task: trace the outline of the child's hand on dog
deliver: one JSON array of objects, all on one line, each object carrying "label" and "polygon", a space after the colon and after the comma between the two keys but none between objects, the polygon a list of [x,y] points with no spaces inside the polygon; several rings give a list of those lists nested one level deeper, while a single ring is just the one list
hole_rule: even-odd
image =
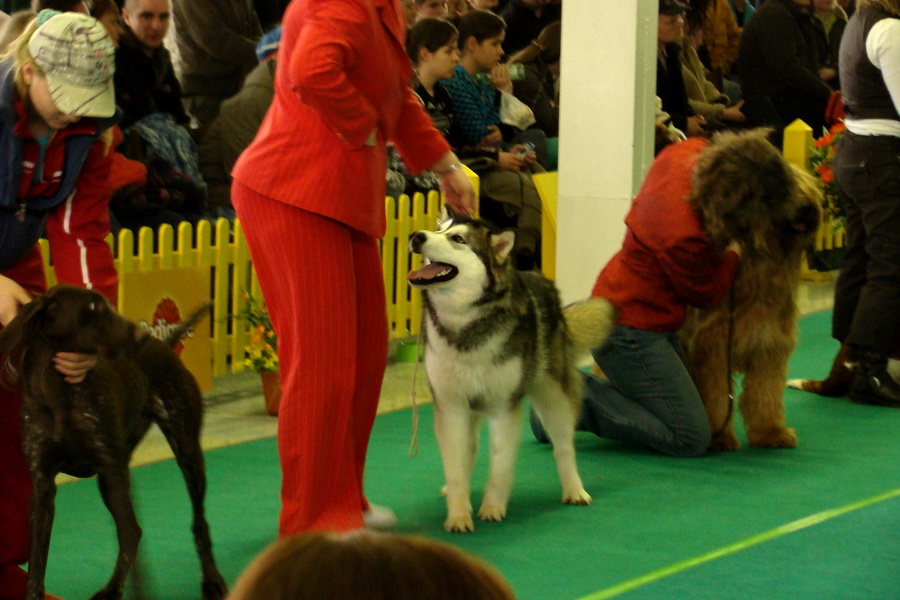
[{"label": "child's hand on dog", "polygon": [[89,371],[95,367],[97,363],[97,356],[95,355],[67,352],[59,352],[52,359],[56,370],[65,376],[65,381],[70,384],[79,383],[83,381]]}]

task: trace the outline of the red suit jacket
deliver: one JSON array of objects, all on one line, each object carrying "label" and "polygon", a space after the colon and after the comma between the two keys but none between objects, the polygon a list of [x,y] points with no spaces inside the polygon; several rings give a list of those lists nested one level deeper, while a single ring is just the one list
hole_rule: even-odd
[{"label": "red suit jacket", "polygon": [[[411,67],[404,48],[405,28],[396,0],[307,0],[292,2],[286,11],[275,81],[275,97],[255,139],[239,159],[232,174],[235,180],[260,194],[339,221],[379,239],[384,235],[386,224],[384,207],[387,140],[393,141],[413,172],[418,172],[434,163],[450,148],[410,89]],[[373,145],[366,144],[373,132],[377,135]]]},{"label": "red suit jacket", "polygon": [[592,295],[608,298],[617,308],[616,323],[650,331],[676,331],[683,326],[688,305],[706,309],[718,303],[732,283],[739,263],[738,255],[730,251],[722,253],[709,245],[701,220],[687,200],[691,187],[691,179],[697,157],[710,143],[701,138],[691,138],[686,141],[667,147],[654,161],[625,220],[627,229],[622,248],[603,269],[594,286]]}]

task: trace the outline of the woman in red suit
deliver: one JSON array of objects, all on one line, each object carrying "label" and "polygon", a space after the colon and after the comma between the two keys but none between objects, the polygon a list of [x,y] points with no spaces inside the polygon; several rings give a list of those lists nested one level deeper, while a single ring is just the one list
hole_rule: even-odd
[{"label": "woman in red suit", "polygon": [[255,139],[234,167],[232,200],[246,234],[251,254],[278,338],[282,395],[279,417],[278,445],[283,475],[280,533],[286,535],[309,530],[354,530],[363,526],[390,527],[396,522],[390,510],[370,505],[363,492],[363,468],[386,363],[387,337],[385,295],[377,241],[386,232],[385,201],[386,141],[392,140],[414,173],[428,167],[439,174],[447,203],[464,213],[472,213],[476,196],[457,159],[411,92],[411,68],[404,49],[405,27],[397,0],[294,0],[286,10],[273,103]]}]

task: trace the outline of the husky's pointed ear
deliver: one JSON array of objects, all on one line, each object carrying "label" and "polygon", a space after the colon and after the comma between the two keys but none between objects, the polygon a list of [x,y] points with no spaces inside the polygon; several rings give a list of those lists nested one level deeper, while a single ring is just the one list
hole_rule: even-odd
[{"label": "husky's pointed ear", "polygon": [[507,230],[496,234],[491,234],[490,242],[493,253],[494,260],[497,265],[503,264],[509,256],[514,246],[515,238],[515,232],[511,230]]},{"label": "husky's pointed ear", "polygon": [[7,324],[0,332],[0,355],[4,355],[11,354],[16,347],[33,336],[36,325],[36,318],[47,303],[43,295],[22,307],[14,319]]},{"label": "husky's pointed ear", "polygon": [[445,203],[442,207],[441,213],[437,220],[437,225],[440,226],[452,220],[456,216],[453,210],[449,205]]}]

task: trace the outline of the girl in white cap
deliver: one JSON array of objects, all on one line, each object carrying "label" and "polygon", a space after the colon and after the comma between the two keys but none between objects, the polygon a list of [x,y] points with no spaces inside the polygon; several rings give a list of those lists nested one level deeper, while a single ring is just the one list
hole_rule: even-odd
[{"label": "girl in white cap", "polygon": [[[59,282],[95,289],[116,301],[117,279],[111,252],[104,239],[109,231],[108,211],[110,154],[108,128],[116,121],[113,86],[114,46],[102,24],[85,14],[44,10],[29,25],[0,60],[0,325],[6,325],[33,296],[45,292],[47,285],[37,240],[45,230],[50,243],[52,261]],[[28,504],[31,482],[21,449],[20,402],[14,379],[5,368],[0,394],[0,525],[0,600],[20,600],[25,597],[26,573],[17,566],[29,560]],[[97,361],[93,356],[60,352],[53,361],[57,371],[70,383],[80,382]]]}]

